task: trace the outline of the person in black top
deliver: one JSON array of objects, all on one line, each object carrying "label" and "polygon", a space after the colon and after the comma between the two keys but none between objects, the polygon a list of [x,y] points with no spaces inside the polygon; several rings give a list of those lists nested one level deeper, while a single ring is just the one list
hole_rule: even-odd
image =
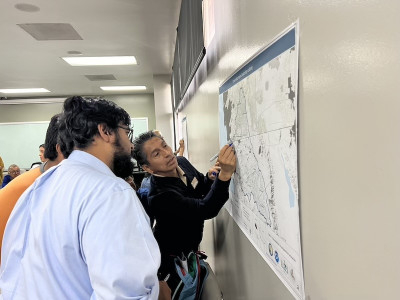
[{"label": "person in black top", "polygon": [[216,216],[229,197],[229,187],[230,179],[236,167],[236,156],[233,148],[226,144],[220,151],[217,165],[210,169],[207,175],[203,175],[194,168],[186,158],[182,156],[176,157],[171,149],[166,143],[162,137],[156,135],[150,131],[139,136],[134,142],[133,156],[144,170],[152,174],[150,181],[150,188],[147,201],[144,205],[147,209],[149,216],[155,218],[156,223],[153,231],[161,252],[161,265],[159,271],[159,276],[164,277],[174,271],[174,256],[188,255],[192,251],[197,251],[203,235],[204,220],[210,219]]}]

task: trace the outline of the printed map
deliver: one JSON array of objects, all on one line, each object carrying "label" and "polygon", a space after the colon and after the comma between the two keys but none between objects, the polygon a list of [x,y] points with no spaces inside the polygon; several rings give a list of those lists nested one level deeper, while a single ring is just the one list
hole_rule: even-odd
[{"label": "printed map", "polygon": [[267,49],[241,69],[220,89],[220,140],[223,145],[229,140],[233,143],[238,158],[236,170],[231,187],[231,194],[226,208],[252,243],[296,298],[304,300],[304,292],[300,237],[298,199],[297,144],[297,95],[298,53],[296,44],[289,45],[278,55],[272,58]]}]

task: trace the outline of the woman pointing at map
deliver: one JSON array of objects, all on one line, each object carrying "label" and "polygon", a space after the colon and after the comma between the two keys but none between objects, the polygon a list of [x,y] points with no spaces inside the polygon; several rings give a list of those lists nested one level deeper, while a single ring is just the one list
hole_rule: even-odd
[{"label": "woman pointing at map", "polygon": [[218,157],[218,165],[211,168],[205,176],[195,169],[186,158],[182,156],[176,157],[163,138],[150,131],[139,136],[134,142],[134,157],[144,170],[152,174],[150,181],[151,185],[148,196],[148,203],[144,203],[144,207],[148,206],[148,214],[156,219],[156,224],[154,228],[154,234],[161,250],[161,266],[159,270],[160,279],[168,278],[168,284],[173,292],[179,280],[175,270],[174,257],[187,257],[190,252],[196,252],[202,239],[204,224],[204,220],[210,219],[216,216],[229,197],[229,186],[231,177],[236,167],[236,155],[232,146],[226,144],[220,151]]}]

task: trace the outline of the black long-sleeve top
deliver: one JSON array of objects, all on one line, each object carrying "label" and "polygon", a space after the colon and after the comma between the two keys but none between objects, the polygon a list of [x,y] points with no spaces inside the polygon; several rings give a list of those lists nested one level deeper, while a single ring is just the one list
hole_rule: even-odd
[{"label": "black long-sleeve top", "polygon": [[163,260],[171,255],[181,255],[183,252],[186,256],[190,251],[197,251],[202,238],[204,225],[204,220],[215,217],[229,197],[229,185],[230,181],[222,181],[218,179],[212,181],[195,169],[185,157],[177,157],[179,166],[184,172],[187,179],[187,186],[180,178],[172,177],[167,177],[151,176],[151,187],[148,196],[148,201],[151,214],[155,217],[156,223],[154,230],[154,235],[159,245],[162,255],[162,267],[164,263]]}]

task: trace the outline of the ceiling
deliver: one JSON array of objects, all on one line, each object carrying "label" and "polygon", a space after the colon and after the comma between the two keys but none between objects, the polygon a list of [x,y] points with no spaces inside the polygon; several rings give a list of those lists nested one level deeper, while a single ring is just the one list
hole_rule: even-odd
[{"label": "ceiling", "polygon": [[[128,92],[108,92],[101,90],[99,86],[145,85],[148,90],[136,93],[153,93],[153,75],[171,74],[175,41],[181,0],[31,0],[27,2],[8,0],[0,0],[0,55],[0,89],[29,88],[44,88],[52,92],[37,94],[0,94],[8,99],[39,97],[61,97],[73,95],[102,95],[124,93]],[[118,56],[134,55],[139,65],[125,66],[105,66],[73,67],[67,64],[61,57],[70,56]],[[37,24],[43,24],[49,28],[45,33],[45,38],[57,38],[54,40],[38,40],[24,30],[22,24]],[[58,40],[65,32],[59,31],[56,23],[62,23],[68,27],[74,29],[81,39],[76,40]],[[101,75],[93,78],[87,75]],[[113,78],[113,80],[103,80]]]}]

